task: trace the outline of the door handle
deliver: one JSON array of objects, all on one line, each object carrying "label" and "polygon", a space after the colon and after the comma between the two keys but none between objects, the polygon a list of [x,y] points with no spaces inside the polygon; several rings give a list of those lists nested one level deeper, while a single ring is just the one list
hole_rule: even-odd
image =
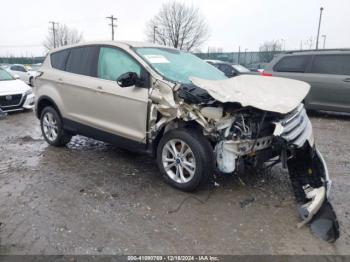
[{"label": "door handle", "polygon": [[58,78],[58,82],[59,84],[63,84],[63,79],[62,78]]},{"label": "door handle", "polygon": [[350,78],[346,78],[342,80],[345,82],[350,82]]}]

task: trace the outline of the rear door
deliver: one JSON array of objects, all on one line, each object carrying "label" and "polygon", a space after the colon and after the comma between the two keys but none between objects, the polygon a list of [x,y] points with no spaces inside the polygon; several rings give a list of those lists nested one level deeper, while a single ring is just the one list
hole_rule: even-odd
[{"label": "rear door", "polygon": [[285,56],[280,59],[273,67],[273,72],[269,72],[269,70],[266,70],[267,73],[272,73],[274,77],[275,76],[284,77],[290,78],[307,82],[307,78],[304,73],[308,67],[311,62],[312,58],[312,55],[294,55],[290,56]]},{"label": "rear door", "polygon": [[63,71],[56,72],[57,82],[59,94],[62,99],[64,111],[64,118],[85,125],[94,126],[95,120],[93,114],[92,114],[97,106],[95,103],[95,98],[98,94],[96,88],[98,84],[96,76],[97,74],[97,64],[99,48],[98,46],[82,46],[79,47],[68,49],[68,53],[62,53],[58,60],[56,61],[57,67],[61,67]]},{"label": "rear door", "polygon": [[328,54],[322,55],[315,55],[310,68],[307,72],[308,80],[312,87],[312,91],[310,94],[308,103],[310,108],[340,111],[350,112],[350,54],[345,55],[339,54]]}]

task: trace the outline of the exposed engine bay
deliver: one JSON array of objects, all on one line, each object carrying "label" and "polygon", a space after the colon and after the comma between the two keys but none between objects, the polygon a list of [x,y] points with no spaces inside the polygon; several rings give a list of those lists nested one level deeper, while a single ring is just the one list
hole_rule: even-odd
[{"label": "exposed engine bay", "polygon": [[315,145],[311,123],[302,102],[309,90],[309,85],[303,82],[286,79],[255,76],[240,76],[225,80],[206,80],[195,78],[191,79],[193,84],[177,84],[171,85],[166,81],[155,80],[154,87],[150,95],[152,102],[149,119],[150,123],[149,140],[154,140],[160,132],[164,132],[182,125],[192,125],[199,129],[212,145],[217,173],[233,174],[244,173],[246,166],[261,169],[280,163],[288,170],[295,197],[298,204],[298,211],[302,221],[298,224],[298,228],[306,224],[310,224],[312,232],[321,238],[329,242],[334,242],[339,236],[339,227],[335,213],[329,201],[331,183],[325,161]]}]

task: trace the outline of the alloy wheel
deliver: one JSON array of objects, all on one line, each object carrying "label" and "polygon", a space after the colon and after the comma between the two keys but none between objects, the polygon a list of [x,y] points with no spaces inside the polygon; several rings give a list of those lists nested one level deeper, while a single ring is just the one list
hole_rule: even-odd
[{"label": "alloy wheel", "polygon": [[162,160],[163,166],[168,176],[174,181],[181,184],[189,182],[193,177],[195,173],[196,169],[196,162],[195,157],[190,147],[183,141],[179,139],[172,139],[167,142],[164,146],[162,150]]},{"label": "alloy wheel", "polygon": [[57,121],[54,116],[51,112],[46,112],[43,118],[43,130],[46,137],[49,141],[55,141],[58,135],[58,128]]}]

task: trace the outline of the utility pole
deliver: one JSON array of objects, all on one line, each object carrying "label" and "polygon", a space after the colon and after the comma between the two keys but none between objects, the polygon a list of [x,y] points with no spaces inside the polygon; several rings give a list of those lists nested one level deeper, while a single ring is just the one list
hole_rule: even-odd
[{"label": "utility pole", "polygon": [[53,21],[51,21],[48,23],[52,25],[53,39],[53,45],[55,49],[56,47],[56,26],[55,28],[56,24],[58,27],[58,23]]},{"label": "utility pole", "polygon": [[112,36],[112,40],[114,40],[114,28],[118,26],[113,22],[116,22],[117,20],[117,18],[112,15],[108,17],[106,17],[106,18],[111,20],[111,24],[109,24],[111,27]]},{"label": "utility pole", "polygon": [[321,37],[323,37],[323,49],[325,49],[326,35],[322,35]]},{"label": "utility pole", "polygon": [[319,36],[321,23],[322,13],[324,8],[322,6],[320,9],[320,14],[319,18],[318,29],[316,43],[316,50],[318,50]]},{"label": "utility pole", "polygon": [[157,26],[153,26],[153,43],[155,43],[156,39],[156,32]]},{"label": "utility pole", "polygon": [[240,50],[240,46],[239,45],[238,58],[238,64],[240,64],[240,52],[241,54]]}]

